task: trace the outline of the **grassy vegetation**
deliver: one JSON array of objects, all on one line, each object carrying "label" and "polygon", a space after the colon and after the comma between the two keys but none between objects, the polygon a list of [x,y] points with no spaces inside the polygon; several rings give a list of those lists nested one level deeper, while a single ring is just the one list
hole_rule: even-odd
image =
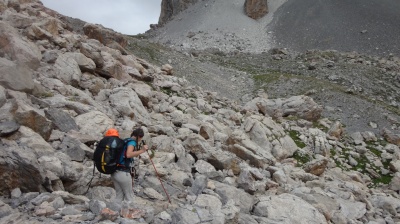
[{"label": "grassy vegetation", "polygon": [[313,158],[314,160],[314,157],[310,155],[299,150],[298,149],[295,153],[294,151],[293,157],[297,162],[297,166],[301,166],[308,162],[310,162]]},{"label": "grassy vegetation", "polygon": [[39,98],[45,98],[52,97],[55,95],[51,92],[44,92],[40,94]]},{"label": "grassy vegetation", "polygon": [[[348,160],[351,154],[351,149],[342,149],[340,153],[338,150],[332,149],[331,151],[331,155],[335,162],[337,166],[344,170],[354,170],[362,173],[367,175],[371,178],[372,182],[368,187],[372,188],[376,187],[381,184],[389,184],[392,178],[391,174],[384,174],[381,172],[381,168],[373,164],[373,161],[370,161],[366,155],[368,152],[365,154],[360,154],[359,157],[354,156],[353,158],[357,163],[357,165],[349,167],[342,164],[338,157],[343,159],[344,161]],[[381,159],[384,169],[389,169],[390,160],[382,161],[381,157],[382,153],[377,149],[370,145],[368,145],[367,148],[372,155],[377,156],[374,158]],[[375,171],[379,176],[379,177],[374,176],[367,170],[368,168]]]},{"label": "grassy vegetation", "polygon": [[289,135],[293,140],[299,148],[303,148],[307,145],[299,138],[299,133],[298,131],[294,131],[292,130],[288,132]]}]

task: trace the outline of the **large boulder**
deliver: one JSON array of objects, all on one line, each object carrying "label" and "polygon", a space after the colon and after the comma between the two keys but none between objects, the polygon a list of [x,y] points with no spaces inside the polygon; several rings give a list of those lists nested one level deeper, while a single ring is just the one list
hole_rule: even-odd
[{"label": "large boulder", "polygon": [[105,28],[100,25],[97,25],[89,23],[85,24],[83,28],[85,35],[86,35],[90,38],[95,39],[99,41],[104,45],[108,45],[114,42],[118,43],[121,47],[125,47],[127,46],[127,42],[126,38],[122,35],[112,30]]},{"label": "large boulder", "polygon": [[215,182],[215,191],[220,197],[220,199],[223,205],[225,205],[231,200],[235,201],[235,205],[239,207],[241,212],[244,213],[250,213],[250,212],[253,208],[254,202],[255,204],[255,200],[252,196],[241,189],[239,189],[231,185],[225,184],[219,182]]},{"label": "large boulder", "polygon": [[106,115],[105,114],[98,111],[93,111],[80,115],[78,115],[75,119],[75,120],[77,124],[80,129],[80,132],[100,138],[102,137],[106,130],[114,126],[114,122]]},{"label": "large boulder", "polygon": [[258,108],[263,114],[276,118],[290,116],[288,115],[296,116],[305,120],[314,121],[318,120],[321,116],[322,110],[322,106],[318,105],[311,97],[302,95],[298,96],[294,96],[286,99],[272,99],[264,100],[266,99],[259,100],[256,104]]},{"label": "large boulder", "polygon": [[79,86],[80,79],[82,75],[78,62],[73,57],[74,53],[66,53],[59,55],[55,63],[54,68],[55,66],[55,71],[54,76],[65,84],[71,85],[74,86]]},{"label": "large boulder", "polygon": [[24,64],[18,64],[5,58],[0,58],[0,84],[6,88],[18,91],[22,91],[27,93],[31,93],[34,88],[34,82],[32,74],[32,70]]},{"label": "large boulder", "polygon": [[131,89],[123,87],[113,89],[109,97],[110,103],[116,113],[122,116],[133,118],[133,120],[141,122],[145,124],[150,124],[150,118],[149,114],[146,109],[143,105],[137,93]]},{"label": "large boulder", "polygon": [[259,19],[265,16],[268,12],[268,1],[266,0],[246,0],[244,4],[244,9],[247,16],[253,19]]},{"label": "large boulder", "polygon": [[39,49],[35,44],[31,42],[21,38],[21,36],[16,29],[11,26],[6,22],[0,21],[0,55],[3,57],[16,62],[17,60],[18,64],[23,64],[27,67],[35,70],[39,67],[41,58],[41,53]]},{"label": "large boulder", "polygon": [[289,194],[283,193],[285,194],[262,197],[258,200],[261,200],[255,205],[254,210],[254,214],[258,216],[266,217],[273,220],[279,220],[279,223],[291,224],[292,223],[308,223],[323,224],[327,223],[325,217],[314,207],[302,199],[296,196]]},{"label": "large boulder", "polygon": [[104,64],[104,60],[101,54],[101,48],[100,50],[101,44],[99,41],[92,39],[88,40],[86,41],[88,42],[81,42],[79,48],[80,48],[80,52],[86,56],[87,57],[91,59],[95,62],[97,68],[102,68]]},{"label": "large boulder", "polygon": [[50,119],[54,124],[56,128],[63,132],[67,132],[71,130],[79,130],[79,128],[74,119],[67,113],[61,110],[53,108],[52,108],[45,111],[46,117]]},{"label": "large boulder", "polygon": [[15,141],[9,141],[4,139],[0,139],[0,176],[2,183],[0,186],[0,194],[6,196],[10,195],[11,191],[16,188],[20,188],[22,192],[39,192],[44,181],[43,168],[39,166],[35,152],[31,147],[34,146],[25,145],[24,147],[20,147]]}]

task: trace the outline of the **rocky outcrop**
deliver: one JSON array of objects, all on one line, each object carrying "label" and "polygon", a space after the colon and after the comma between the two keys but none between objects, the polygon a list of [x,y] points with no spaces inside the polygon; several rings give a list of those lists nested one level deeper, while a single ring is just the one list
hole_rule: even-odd
[{"label": "rocky outcrop", "polygon": [[162,0],[161,5],[161,11],[158,23],[158,25],[162,25],[164,24],[182,11],[186,9],[190,4],[194,4],[199,0]]},{"label": "rocky outcrop", "polygon": [[[33,0],[14,0],[0,6],[13,18],[23,18],[21,22],[9,19],[16,38],[24,42],[9,42],[41,48],[38,64],[19,56],[14,58],[9,53],[0,55],[1,60],[16,64],[20,63],[33,71],[33,75],[9,76],[0,83],[0,177],[3,182],[0,188],[0,223],[27,222],[97,223],[102,222],[127,223],[296,223],[395,223],[400,221],[398,214],[400,199],[398,194],[400,150],[395,137],[385,130],[386,138],[392,142],[383,144],[381,138],[369,132],[356,132],[347,137],[344,124],[321,117],[322,109],[311,97],[303,95],[270,100],[262,93],[245,105],[190,84],[187,80],[174,76],[176,70],[169,64],[160,67],[105,43],[71,32],[64,23],[45,11]],[[151,147],[151,152],[135,159],[139,178],[134,183],[135,205],[115,200],[116,195],[109,175],[93,174],[93,156],[95,144],[109,127],[117,128],[122,138],[127,137],[136,126],[144,128],[146,140]],[[21,78],[29,79],[23,84],[17,80]],[[40,21],[29,25],[25,20]],[[17,46],[7,46],[11,49],[22,49]]]},{"label": "rocky outcrop", "polygon": [[244,10],[247,16],[251,18],[256,20],[261,18],[265,16],[268,12],[268,1],[266,0],[246,0],[244,4]]}]

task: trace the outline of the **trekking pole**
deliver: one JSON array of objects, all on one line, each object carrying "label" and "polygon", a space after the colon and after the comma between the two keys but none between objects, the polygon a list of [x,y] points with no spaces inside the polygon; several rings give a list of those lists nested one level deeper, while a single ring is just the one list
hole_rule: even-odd
[{"label": "trekking pole", "polygon": [[148,151],[149,150],[146,150],[150,160],[152,164],[158,178],[161,184],[164,191],[167,196],[169,203],[171,204],[170,198],[160,178],[156,168],[154,164]]}]

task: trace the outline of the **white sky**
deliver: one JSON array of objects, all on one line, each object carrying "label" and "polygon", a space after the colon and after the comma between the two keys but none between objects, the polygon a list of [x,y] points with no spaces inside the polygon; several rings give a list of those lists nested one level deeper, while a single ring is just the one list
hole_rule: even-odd
[{"label": "white sky", "polygon": [[41,0],[44,5],[45,6],[58,12],[63,15],[75,18],[78,18],[89,23],[100,24],[121,33],[131,35],[142,33],[150,29],[149,24],[157,24],[160,15],[161,5],[161,0]]}]

